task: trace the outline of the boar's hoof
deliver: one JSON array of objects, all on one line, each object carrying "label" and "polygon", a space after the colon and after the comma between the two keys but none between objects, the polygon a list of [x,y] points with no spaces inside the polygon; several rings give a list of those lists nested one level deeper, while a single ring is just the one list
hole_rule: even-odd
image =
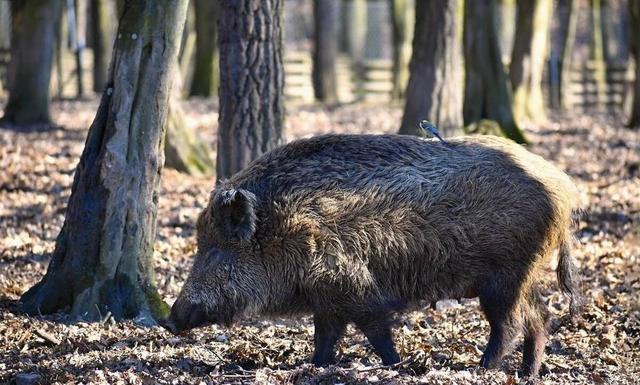
[{"label": "boar's hoof", "polygon": [[175,335],[181,334],[180,333],[180,332],[173,322],[168,318],[164,319],[162,319],[158,320],[158,324],[162,327],[170,332]]}]

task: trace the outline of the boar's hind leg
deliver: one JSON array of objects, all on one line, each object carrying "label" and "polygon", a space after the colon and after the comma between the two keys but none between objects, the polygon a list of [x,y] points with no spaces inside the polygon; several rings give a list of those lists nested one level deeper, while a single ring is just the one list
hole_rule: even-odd
[{"label": "boar's hind leg", "polygon": [[314,345],[315,351],[312,359],[312,363],[317,366],[325,366],[333,362],[335,345],[338,340],[342,335],[345,329],[347,323],[340,318],[323,314],[315,313],[314,316]]},{"label": "boar's hind leg", "polygon": [[504,276],[491,278],[487,283],[479,292],[480,302],[491,328],[489,340],[481,360],[480,365],[485,368],[496,368],[500,366],[502,357],[510,351],[513,346],[513,342],[520,329],[518,302],[519,289],[518,285],[514,282],[510,285],[510,279]]},{"label": "boar's hind leg", "polygon": [[359,329],[363,332],[381,359],[384,365],[391,365],[399,362],[400,358],[395,349],[390,326],[390,320],[389,315],[367,315],[354,318],[354,322]]},{"label": "boar's hind leg", "polygon": [[548,311],[541,297],[538,286],[534,286],[528,296],[524,313],[525,319],[525,335],[523,351],[523,366],[522,368],[524,376],[537,376],[544,353],[544,349],[547,338],[547,333]]}]

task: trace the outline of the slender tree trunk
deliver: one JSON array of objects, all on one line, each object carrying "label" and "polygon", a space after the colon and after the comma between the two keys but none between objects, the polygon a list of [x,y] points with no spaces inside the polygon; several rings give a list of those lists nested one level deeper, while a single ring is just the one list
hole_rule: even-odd
[{"label": "slender tree trunk", "polygon": [[590,0],[591,4],[591,29],[592,33],[591,48],[591,56],[590,58],[595,66],[594,71],[597,95],[597,108],[606,107],[606,90],[607,86],[606,73],[606,65],[604,53],[602,23],[602,0]]},{"label": "slender tree trunk", "polygon": [[545,120],[545,116],[542,89],[541,85],[547,50],[548,33],[549,29],[552,4],[552,0],[517,0],[516,30],[509,72],[513,94],[513,108],[515,119],[519,122],[527,118],[533,121]]},{"label": "slender tree trunk", "polygon": [[45,314],[69,308],[72,319],[96,320],[110,312],[116,319],[135,318],[138,322],[152,324],[154,318],[165,316],[168,308],[160,298],[154,285],[153,254],[160,176],[164,161],[162,150],[171,79],[171,67],[177,59],[178,37],[184,24],[187,0],[127,0],[119,28],[111,73],[94,121],[90,128],[83,153],[76,171],[63,227],[58,237],[48,270],[43,279],[22,296],[23,308],[31,314]]},{"label": "slender tree trunk", "polygon": [[631,110],[627,125],[636,129],[640,128],[640,0],[629,0],[628,6],[629,10],[631,32],[630,35],[630,52],[635,63],[635,78],[633,88],[633,97],[631,106]]},{"label": "slender tree trunk", "polygon": [[424,134],[418,126],[419,120],[426,119],[435,124],[444,136],[453,136],[463,133],[463,118],[462,114],[463,90],[460,86],[463,82],[462,43],[462,20],[463,2],[459,0],[441,0],[437,1],[416,1],[416,15],[415,32],[413,42],[413,53],[410,66],[410,75],[406,95],[406,101],[402,123],[399,133],[404,134],[420,135]]},{"label": "slender tree trunk", "polygon": [[414,4],[415,0],[389,0],[391,11],[393,50],[393,84],[392,97],[395,99],[403,99],[409,78],[409,63],[412,52],[412,47],[411,43],[414,31],[415,17],[415,8]]},{"label": "slender tree trunk", "polygon": [[220,107],[217,152],[217,177],[218,181],[228,178],[248,165],[249,162],[284,142],[284,114],[282,42],[282,22],[283,0],[264,0],[260,2],[249,0],[222,2],[220,6],[219,38],[220,52]]},{"label": "slender tree trunk", "polygon": [[73,23],[72,28],[73,29],[72,38],[76,62],[76,72],[77,98],[81,99],[85,97],[83,56],[86,43],[86,28],[87,4],[86,0],[69,0],[69,9],[72,9],[74,13],[74,17],[70,19],[70,23]]},{"label": "slender tree trunk", "polygon": [[219,63],[217,43],[217,32],[218,0],[194,0],[195,12],[195,27],[196,31],[195,52],[195,68],[190,91],[190,96],[201,96],[208,97],[213,95],[217,91],[219,78]]},{"label": "slender tree trunk", "polygon": [[333,103],[337,101],[337,92],[336,61],[338,48],[337,43],[337,24],[336,20],[337,12],[337,0],[313,0],[314,26],[314,37],[313,60],[312,76],[315,98],[320,101],[327,103]]},{"label": "slender tree trunk", "polygon": [[347,0],[346,8],[343,17],[345,29],[345,36],[344,34],[346,51],[351,58],[357,65],[361,64],[364,59],[365,53],[365,45],[367,30],[367,0]]},{"label": "slender tree trunk", "polygon": [[92,30],[93,42],[93,90],[99,93],[103,91],[106,84],[108,72],[108,67],[110,59],[111,35],[109,32],[109,13],[108,0],[93,0],[90,6],[91,14],[91,21],[90,25]]},{"label": "slender tree trunk", "polygon": [[60,0],[41,1],[37,0],[15,0],[11,3],[12,11],[11,60],[8,71],[8,84],[9,98],[4,111],[3,122],[14,125],[50,124],[49,103],[49,89],[55,41],[55,32],[61,4]]},{"label": "slender tree trunk", "polygon": [[463,112],[465,125],[487,119],[496,121],[500,126],[502,131],[506,136],[519,143],[526,143],[526,138],[516,123],[513,117],[508,80],[502,64],[500,51],[495,24],[495,0],[467,0],[465,4],[464,23],[465,92]]},{"label": "slender tree trunk", "polygon": [[188,125],[184,117],[184,112],[182,108],[182,81],[178,62],[176,61],[173,71],[173,82],[169,104],[166,133],[165,148],[165,166],[186,173],[193,175],[212,175],[215,167],[207,143],[201,139],[196,131]]},{"label": "slender tree trunk", "polygon": [[562,38],[560,72],[560,105],[563,110],[568,111],[572,106],[573,102],[570,97],[570,91],[571,81],[570,76],[572,64],[573,49],[575,41],[577,22],[577,11],[579,4],[577,0],[559,0],[557,9],[564,10],[563,17],[560,22],[563,33]]}]

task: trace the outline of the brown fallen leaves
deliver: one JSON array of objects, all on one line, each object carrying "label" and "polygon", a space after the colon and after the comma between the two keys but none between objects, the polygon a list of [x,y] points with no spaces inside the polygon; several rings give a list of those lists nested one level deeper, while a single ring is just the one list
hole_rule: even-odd
[{"label": "brown fallen leaves", "polygon": [[[130,322],[115,323],[109,316],[102,323],[61,324],[61,316],[31,318],[20,313],[16,299],[43,275],[61,225],[75,165],[82,150],[86,131],[95,112],[96,102],[54,102],[54,118],[65,130],[24,133],[0,131],[0,335],[0,382],[23,381],[47,383],[144,384],[286,383],[307,384],[357,383],[504,384],[534,383],[517,377],[521,353],[518,349],[506,358],[502,371],[486,371],[476,367],[488,335],[488,326],[481,313],[477,300],[464,301],[461,307],[453,302],[398,316],[395,333],[397,346],[405,362],[395,367],[383,367],[360,333],[351,327],[338,347],[338,365],[318,369],[306,363],[312,351],[313,326],[310,318],[279,320],[246,319],[229,329],[212,326],[175,338],[159,328],[141,328]],[[637,383],[640,371],[640,133],[623,129],[620,121],[613,117],[552,116],[551,122],[542,127],[526,126],[533,150],[566,169],[579,185],[585,210],[579,224],[575,253],[580,263],[587,303],[583,319],[574,325],[567,318],[567,301],[557,290],[553,271],[549,268],[548,287],[544,294],[553,318],[540,382],[546,384],[612,384]],[[190,177],[165,169],[155,252],[158,286],[169,304],[174,300],[188,272],[195,247],[194,223],[213,186],[213,177]],[[315,107],[290,107],[287,126],[290,139],[331,132],[372,133],[392,132],[398,127],[402,111],[398,107],[351,105],[328,111]],[[188,122],[199,129],[208,142],[214,144],[217,115],[214,105],[198,101],[185,104]]]}]

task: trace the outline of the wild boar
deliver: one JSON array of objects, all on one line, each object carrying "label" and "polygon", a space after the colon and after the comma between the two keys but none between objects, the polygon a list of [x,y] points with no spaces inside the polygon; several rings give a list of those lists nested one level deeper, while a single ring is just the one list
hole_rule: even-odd
[{"label": "wild boar", "polygon": [[480,362],[483,367],[496,368],[520,331],[525,332],[523,374],[536,374],[540,366],[546,340],[547,311],[540,295],[541,274],[555,250],[559,251],[558,279],[562,290],[571,297],[571,310],[578,311],[579,294],[575,264],[570,254],[572,213],[576,208],[576,190],[568,176],[542,158],[505,139],[494,137],[460,137],[446,143],[398,135],[328,135],[293,142],[267,153],[215,189],[197,222],[197,254],[190,274],[164,325],[174,333],[213,323],[229,324],[239,314],[289,315],[312,312],[315,329],[313,364],[326,365],[334,360],[334,347],[348,323],[354,323],[365,335],[385,365],[399,362],[390,327],[392,315],[408,306],[450,298],[478,297],[491,328],[489,341]]}]

